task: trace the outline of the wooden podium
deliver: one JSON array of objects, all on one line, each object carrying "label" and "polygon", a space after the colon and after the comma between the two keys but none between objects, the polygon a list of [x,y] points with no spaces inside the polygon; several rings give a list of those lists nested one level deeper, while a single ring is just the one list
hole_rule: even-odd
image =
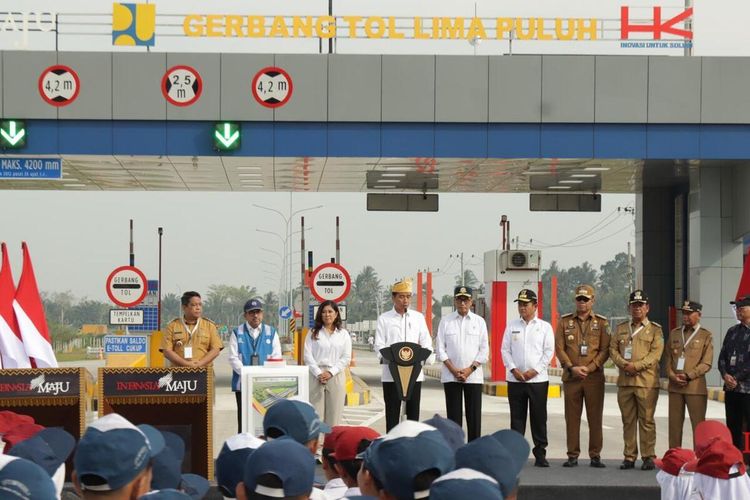
[{"label": "wooden podium", "polygon": [[31,416],[39,424],[46,427],[62,427],[79,440],[85,428],[87,407],[90,403],[90,399],[87,395],[88,373],[85,368],[56,368],[30,369],[0,369],[0,409]]},{"label": "wooden podium", "polygon": [[214,389],[213,370],[209,368],[167,367],[155,368],[98,368],[98,386],[99,416],[116,412],[136,424],[149,424],[161,430],[175,432],[185,441],[185,459],[182,472],[191,472],[207,478],[213,478],[213,411]]},{"label": "wooden podium", "polygon": [[[31,416],[37,424],[47,427],[62,427],[78,441],[84,431],[86,422],[86,412],[91,403],[91,387],[93,387],[93,376],[84,368],[56,368],[30,369],[0,369],[0,410],[7,410],[20,414]],[[72,469],[72,454],[67,463],[66,480],[70,480],[70,473]]]}]

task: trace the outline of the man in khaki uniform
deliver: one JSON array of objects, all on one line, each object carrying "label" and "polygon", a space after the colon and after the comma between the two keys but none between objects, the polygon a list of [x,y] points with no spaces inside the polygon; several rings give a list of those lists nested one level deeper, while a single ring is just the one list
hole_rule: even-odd
[{"label": "man in khaki uniform", "polygon": [[629,307],[631,320],[618,324],[610,346],[610,356],[619,369],[618,386],[618,403],[622,414],[624,447],[624,460],[619,469],[633,469],[638,453],[636,422],[639,428],[642,463],[641,470],[654,470],[656,432],[654,415],[659,392],[659,363],[664,347],[663,333],[660,325],[647,319],[649,310],[648,297],[642,290],[636,290],[629,295]]},{"label": "man in khaki uniform", "polygon": [[666,369],[669,380],[668,390],[669,394],[669,448],[682,447],[682,437],[686,405],[687,406],[694,435],[696,426],[705,419],[707,404],[707,390],[705,375],[711,368],[713,357],[712,333],[700,325],[702,307],[700,303],[686,300],[681,307],[683,322],[683,327],[671,330],[666,348]]},{"label": "man in khaki uniform", "polygon": [[216,325],[211,321],[202,317],[202,303],[200,295],[196,292],[190,291],[183,294],[181,300],[183,317],[175,319],[167,324],[160,349],[171,363],[176,366],[196,367],[211,366],[213,361],[219,354],[223,346]]},{"label": "man in khaki uniform", "polygon": [[608,323],[606,317],[592,313],[594,301],[594,288],[589,285],[581,285],[576,288],[575,295],[576,312],[562,316],[555,331],[555,350],[564,372],[562,377],[564,396],[568,459],[562,466],[567,467],[574,467],[578,465],[578,457],[580,453],[580,429],[582,408],[585,402],[589,431],[589,446],[590,466],[597,468],[606,467],[600,458],[603,438],[602,433],[602,423],[604,396],[604,381],[603,366],[609,355],[610,336]]}]

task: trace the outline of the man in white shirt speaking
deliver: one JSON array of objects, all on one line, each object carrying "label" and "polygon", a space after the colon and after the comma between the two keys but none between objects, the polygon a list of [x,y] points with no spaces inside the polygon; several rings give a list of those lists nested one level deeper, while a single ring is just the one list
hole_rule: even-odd
[{"label": "man in white shirt speaking", "polygon": [[464,286],[454,288],[455,311],[441,319],[438,329],[436,350],[437,360],[443,362],[441,378],[444,387],[447,417],[461,426],[463,418],[462,403],[463,398],[466,414],[468,442],[481,436],[482,389],[484,380],[482,365],[489,357],[488,332],[483,318],[471,312],[472,300],[472,288]]},{"label": "man in white shirt speaking", "polygon": [[535,291],[524,289],[519,292],[517,300],[520,318],[511,320],[507,325],[502,340],[502,357],[506,370],[506,377],[508,388],[508,398],[511,416],[511,428],[523,435],[526,429],[527,407],[530,417],[531,434],[534,445],[535,467],[550,467],[546,458],[547,436],[547,398],[549,382],[547,368],[554,354],[555,342],[552,326],[547,322],[537,317],[537,297]]},{"label": "man in white shirt speaking", "polygon": [[[396,386],[388,366],[380,354],[381,349],[395,343],[404,342],[416,343],[427,349],[432,350],[432,338],[430,334],[424,317],[420,312],[409,309],[412,293],[412,280],[408,278],[393,285],[391,289],[393,305],[393,309],[382,314],[378,317],[374,347],[378,359],[383,363],[381,377],[386,418],[386,432],[399,423],[401,404]],[[421,393],[421,383],[424,379],[424,373],[420,372],[412,392],[411,399],[406,402],[406,415],[409,420],[419,420]]]}]

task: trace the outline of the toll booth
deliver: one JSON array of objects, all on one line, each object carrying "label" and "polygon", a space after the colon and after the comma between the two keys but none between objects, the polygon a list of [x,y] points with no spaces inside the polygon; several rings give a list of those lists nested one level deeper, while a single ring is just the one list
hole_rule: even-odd
[{"label": "toll booth", "polygon": [[190,472],[209,478],[213,477],[213,421],[214,377],[212,368],[170,367],[153,367],[149,368],[99,368],[98,385],[99,417],[111,413],[119,413],[135,424],[149,424],[163,431],[169,431],[179,435],[185,443],[186,449],[182,472]]},{"label": "toll booth", "polygon": [[491,381],[506,381],[506,376],[500,348],[508,319],[518,317],[517,307],[514,301],[520,289],[530,289],[536,291],[538,298],[538,307],[542,309],[542,287],[539,277],[541,261],[541,256],[539,252],[534,250],[503,250],[497,249],[485,252],[484,259],[485,300],[483,304],[483,316],[487,321],[491,348],[490,353]]}]

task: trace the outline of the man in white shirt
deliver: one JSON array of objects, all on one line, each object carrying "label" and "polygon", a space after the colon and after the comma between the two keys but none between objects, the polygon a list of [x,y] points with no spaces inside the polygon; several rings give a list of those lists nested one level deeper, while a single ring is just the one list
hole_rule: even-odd
[{"label": "man in white shirt", "polygon": [[501,350],[503,362],[506,368],[506,377],[508,388],[508,398],[511,416],[511,428],[523,435],[526,429],[527,407],[530,416],[531,432],[534,445],[535,467],[550,467],[546,458],[547,436],[547,398],[549,383],[547,368],[553,356],[555,347],[554,333],[551,324],[537,317],[537,297],[535,291],[524,289],[519,292],[517,300],[520,318],[511,320],[507,325],[503,337]]},{"label": "man in white shirt", "polygon": [[455,311],[441,319],[438,329],[436,350],[437,360],[443,362],[441,378],[444,388],[447,417],[461,426],[463,421],[462,396],[465,405],[468,442],[481,436],[482,389],[484,380],[482,365],[489,357],[488,331],[483,318],[471,312],[472,300],[472,288],[464,286],[454,288]]},{"label": "man in white shirt", "polygon": [[[432,340],[424,317],[419,311],[409,310],[412,293],[412,280],[408,278],[393,285],[391,290],[392,294],[393,309],[380,315],[377,322],[376,333],[374,347],[379,360],[383,364],[381,378],[385,405],[386,423],[387,432],[399,423],[401,402],[396,386],[387,364],[379,353],[381,349],[399,342],[410,342],[417,343],[424,348],[432,350]],[[424,373],[420,372],[412,392],[411,399],[406,402],[406,415],[409,420],[419,420],[421,392],[421,383],[424,379]]]},{"label": "man in white shirt", "polygon": [[263,365],[268,358],[282,358],[280,339],[275,328],[262,322],[263,318],[263,304],[259,299],[255,298],[247,301],[244,306],[244,315],[246,322],[233,330],[230,336],[230,349],[229,362],[233,370],[231,386],[236,396],[238,427],[238,432],[243,432],[241,425],[242,420],[241,385],[241,372],[242,366],[252,366]]}]

